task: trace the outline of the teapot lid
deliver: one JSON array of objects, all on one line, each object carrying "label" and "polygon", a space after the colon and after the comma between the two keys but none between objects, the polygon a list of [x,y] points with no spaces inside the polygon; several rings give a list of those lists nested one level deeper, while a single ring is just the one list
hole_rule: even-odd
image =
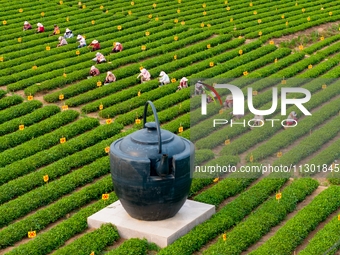
[{"label": "teapot lid", "polygon": [[[140,144],[151,145],[157,145],[158,143],[158,137],[157,126],[155,122],[147,122],[149,123],[145,123],[145,127],[147,127],[141,130],[137,131],[132,134],[131,135],[131,139],[132,141]],[[174,134],[166,130],[160,129],[161,136],[161,140],[162,144],[168,143],[172,141],[174,138]]]},{"label": "teapot lid", "polygon": [[[144,111],[143,122],[144,122],[143,129],[135,132],[125,137],[121,142],[119,146],[120,150],[128,154],[133,156],[146,157],[150,158],[151,154],[153,158],[163,154],[169,154],[174,155],[181,152],[185,149],[185,145],[181,138],[174,134],[169,131],[161,129],[159,123],[157,113],[155,107],[151,101],[147,101],[145,105]],[[155,118],[155,122],[150,122],[146,123],[146,118],[147,108],[148,104],[150,104]],[[162,150],[162,145],[165,145],[166,149]]]}]

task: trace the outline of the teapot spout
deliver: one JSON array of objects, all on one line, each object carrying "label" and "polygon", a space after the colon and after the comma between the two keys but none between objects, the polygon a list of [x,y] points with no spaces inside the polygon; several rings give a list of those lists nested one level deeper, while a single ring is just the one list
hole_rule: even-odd
[{"label": "teapot spout", "polygon": [[163,154],[159,164],[156,170],[157,174],[162,177],[168,175],[169,173],[168,154],[167,156],[167,154]]}]

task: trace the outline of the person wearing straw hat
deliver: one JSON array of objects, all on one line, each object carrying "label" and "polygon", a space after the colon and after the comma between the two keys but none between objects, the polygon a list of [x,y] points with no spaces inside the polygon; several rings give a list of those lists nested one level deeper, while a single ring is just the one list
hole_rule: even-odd
[{"label": "person wearing straw hat", "polygon": [[178,87],[177,86],[178,90],[176,91],[182,90],[180,89],[187,88],[188,87],[188,83],[187,85],[188,79],[186,77],[182,77],[182,80],[181,78],[180,83]]},{"label": "person wearing straw hat", "polygon": [[289,126],[296,125],[297,123],[297,115],[295,111],[292,111],[288,116],[287,120],[286,121],[286,125]]},{"label": "person wearing straw hat", "polygon": [[61,36],[59,36],[58,41],[59,39],[59,44],[57,44],[57,47],[64,46],[62,45],[67,45],[67,42],[65,38]]},{"label": "person wearing straw hat", "polygon": [[202,84],[200,80],[195,84],[195,95],[199,95],[203,94],[205,88],[203,84]]},{"label": "person wearing straw hat", "polygon": [[54,23],[54,28],[53,32],[50,36],[56,35],[60,34],[60,30],[58,26],[55,24]]},{"label": "person wearing straw hat", "polygon": [[141,78],[141,83],[143,83],[150,80],[151,76],[151,74],[144,68],[143,67],[140,71],[140,73],[137,77],[137,80],[140,76]]},{"label": "person wearing straw hat", "polygon": [[214,101],[214,103],[217,98],[216,94],[212,91],[208,92],[207,93],[207,103],[210,103]]},{"label": "person wearing straw hat", "polygon": [[163,71],[161,71],[159,75],[160,79],[159,77],[160,86],[162,86],[170,83],[170,79],[168,75]]},{"label": "person wearing straw hat", "polygon": [[91,48],[91,51],[96,51],[100,49],[100,45],[98,41],[97,40],[93,40],[89,46],[87,46]]},{"label": "person wearing straw hat", "polygon": [[97,52],[96,55],[97,56],[93,59],[92,60],[97,62],[97,64],[101,63],[106,62],[106,60],[104,56],[104,55],[99,52]]},{"label": "person wearing straw hat", "polygon": [[27,21],[24,22],[23,30],[25,31],[31,29],[32,29],[32,28],[31,24]]},{"label": "person wearing straw hat", "polygon": [[94,66],[91,66],[89,74],[91,75],[89,76],[95,77],[93,76],[98,76],[100,73],[99,69]]},{"label": "person wearing straw hat", "polygon": [[79,42],[78,48],[80,48],[86,46],[86,42],[84,37],[82,35],[78,35],[77,37],[77,41]]},{"label": "person wearing straw hat", "polygon": [[114,47],[112,50],[112,52],[116,53],[117,52],[121,52],[123,49],[123,47],[121,43],[117,42],[115,42]]},{"label": "person wearing straw hat", "polygon": [[44,27],[41,23],[37,23],[37,33],[45,32],[44,31]]},{"label": "person wearing straw hat", "polygon": [[226,98],[225,103],[224,101],[224,106],[226,106],[228,108],[232,108],[233,106],[233,96],[232,95],[228,95]]},{"label": "person wearing straw hat", "polygon": [[104,85],[108,85],[108,84],[116,81],[116,78],[114,74],[110,71],[108,71],[107,74],[104,84]]},{"label": "person wearing straw hat", "polygon": [[66,28],[64,35],[65,40],[66,39],[71,38],[74,36],[72,32],[69,28]]},{"label": "person wearing straw hat", "polygon": [[253,121],[253,123],[254,121],[253,126],[263,126],[265,122],[264,121],[264,117],[261,115],[254,115],[254,118],[249,121]]}]

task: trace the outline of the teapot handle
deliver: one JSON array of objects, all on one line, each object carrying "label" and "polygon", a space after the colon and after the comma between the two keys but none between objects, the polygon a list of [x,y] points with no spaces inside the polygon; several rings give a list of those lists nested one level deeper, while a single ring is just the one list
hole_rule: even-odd
[{"label": "teapot handle", "polygon": [[158,140],[159,149],[158,153],[160,154],[162,153],[162,149],[161,132],[158,117],[156,109],[154,105],[151,101],[147,101],[144,108],[143,123],[143,128],[147,127],[146,126],[146,119],[148,103],[151,106],[155,120],[157,130]]}]

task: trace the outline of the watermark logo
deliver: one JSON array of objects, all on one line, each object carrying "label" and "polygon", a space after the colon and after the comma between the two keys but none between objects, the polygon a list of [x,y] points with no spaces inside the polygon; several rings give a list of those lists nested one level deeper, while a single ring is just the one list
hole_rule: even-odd
[{"label": "watermark logo", "polygon": [[[280,122],[284,128],[297,126],[297,112],[290,110],[289,115],[287,112],[288,107],[298,110],[307,117],[312,115],[303,104],[307,103],[311,98],[311,94],[309,90],[298,86],[284,87],[276,88],[278,87],[271,86],[267,92],[262,105],[269,104],[265,109],[255,109],[259,107],[258,101],[254,103],[254,97],[258,96],[257,91],[253,91],[253,88],[249,86],[246,90],[246,96],[243,91],[245,91],[234,85],[221,82],[217,85],[215,82],[213,86],[202,82],[200,79],[195,85],[195,95],[200,95],[201,99],[201,115],[207,115],[207,104],[218,101],[221,106],[232,109],[232,119],[226,115],[227,119],[214,119],[212,125],[213,126],[230,124],[231,128],[234,125],[240,125],[259,128],[263,126],[267,123],[271,123],[272,128],[275,122]],[[255,115],[253,119],[245,118],[240,122],[236,121],[245,115],[245,106],[247,106],[247,111]],[[283,121],[281,117],[270,119],[268,116],[278,111],[276,110],[280,110],[280,116],[288,116]],[[257,86],[261,85],[261,82],[267,82],[268,79],[257,80]],[[222,99],[222,95],[226,95],[229,94],[224,102]],[[271,79],[270,82],[278,80],[276,79]],[[280,106],[279,103],[279,91],[280,93]],[[267,96],[269,91],[271,97]],[[293,94],[295,97],[291,98]]]},{"label": "watermark logo", "polygon": [[[291,88],[281,88],[281,115],[286,115],[287,105],[294,105],[305,115],[311,115],[311,113],[302,105],[311,99],[311,93],[307,89],[301,88]],[[232,94],[233,106],[233,115],[244,115],[244,105],[245,99],[242,90],[234,85],[228,84],[216,84],[215,87],[201,83],[206,87],[214,92],[219,100],[221,105],[223,105],[220,95],[217,93],[216,89],[221,88],[229,89]],[[270,109],[266,110],[259,110],[254,108],[253,103],[253,92],[252,88],[248,88],[247,93],[248,96],[247,99],[248,108],[250,112],[256,115],[264,116],[269,115],[275,112],[277,108],[278,102],[278,90],[275,86],[272,90],[272,105]],[[201,111],[202,115],[207,115],[207,95],[202,93],[201,98]],[[293,99],[288,99],[287,96],[288,93],[301,93],[305,95],[305,98]]]}]

